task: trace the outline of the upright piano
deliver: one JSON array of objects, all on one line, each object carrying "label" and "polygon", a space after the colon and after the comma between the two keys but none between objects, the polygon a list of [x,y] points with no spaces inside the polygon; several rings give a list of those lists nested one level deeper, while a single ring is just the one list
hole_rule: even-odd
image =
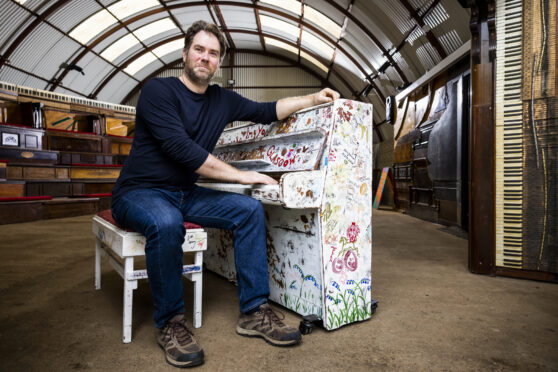
[{"label": "upright piano", "polygon": [[[244,185],[201,180],[200,186],[250,195],[263,203],[266,217],[267,249],[270,292],[270,299],[302,315],[317,315],[329,331],[346,324],[371,318],[375,305],[371,295],[372,215],[372,105],[340,98],[332,103],[313,107],[300,111],[286,119],[269,125],[251,124],[226,130],[222,135],[213,153],[216,157],[240,169],[249,169],[268,174],[280,182],[276,185]],[[218,229],[208,229],[208,249],[205,260],[207,268],[231,280],[235,279],[235,271],[232,232]]]}]

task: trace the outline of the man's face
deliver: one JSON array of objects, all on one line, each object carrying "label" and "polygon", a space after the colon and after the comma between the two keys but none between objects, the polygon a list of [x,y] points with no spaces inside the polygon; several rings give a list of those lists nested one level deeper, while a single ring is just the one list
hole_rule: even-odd
[{"label": "man's face", "polygon": [[220,66],[220,45],[216,36],[211,33],[200,31],[194,37],[188,51],[183,53],[184,71],[188,78],[193,82],[197,84],[206,85],[208,84]]}]

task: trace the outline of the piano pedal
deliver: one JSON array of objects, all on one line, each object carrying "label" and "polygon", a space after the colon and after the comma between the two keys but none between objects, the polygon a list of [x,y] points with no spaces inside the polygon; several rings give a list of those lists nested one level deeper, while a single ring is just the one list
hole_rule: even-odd
[{"label": "piano pedal", "polygon": [[301,321],[299,325],[299,330],[301,334],[306,335],[311,333],[315,324],[319,322],[321,323],[322,319],[315,314],[309,314],[311,315],[307,315],[303,316]]}]

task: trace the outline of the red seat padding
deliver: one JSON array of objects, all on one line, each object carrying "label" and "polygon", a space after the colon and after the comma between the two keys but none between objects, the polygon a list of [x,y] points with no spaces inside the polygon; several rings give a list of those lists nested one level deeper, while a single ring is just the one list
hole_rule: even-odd
[{"label": "red seat padding", "polygon": [[33,201],[46,200],[50,200],[54,197],[50,196],[29,196],[25,197],[0,197],[0,202],[4,202],[23,201]]},{"label": "red seat padding", "polygon": [[[98,216],[110,223],[121,229],[131,232],[133,232],[133,230],[123,228],[116,223],[112,216],[111,209],[108,209],[97,213],[97,217]],[[187,230],[190,229],[198,229],[202,228],[201,226],[190,222],[184,222],[184,225]]]}]

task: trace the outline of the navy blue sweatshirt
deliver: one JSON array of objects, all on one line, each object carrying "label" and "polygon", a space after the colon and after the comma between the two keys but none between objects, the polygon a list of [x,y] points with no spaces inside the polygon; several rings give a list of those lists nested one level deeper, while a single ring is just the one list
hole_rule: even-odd
[{"label": "navy blue sweatshirt", "polygon": [[192,187],[199,177],[195,172],[205,161],[214,148],[223,130],[227,124],[236,120],[269,123],[277,120],[276,111],[276,102],[259,103],[246,99],[235,92],[211,84],[203,95],[190,91],[177,77],[151,79],[143,86],[136,109],[135,134],[130,154],[112,191],[113,202],[129,191],[138,188],[162,188],[172,190],[187,189]]}]

